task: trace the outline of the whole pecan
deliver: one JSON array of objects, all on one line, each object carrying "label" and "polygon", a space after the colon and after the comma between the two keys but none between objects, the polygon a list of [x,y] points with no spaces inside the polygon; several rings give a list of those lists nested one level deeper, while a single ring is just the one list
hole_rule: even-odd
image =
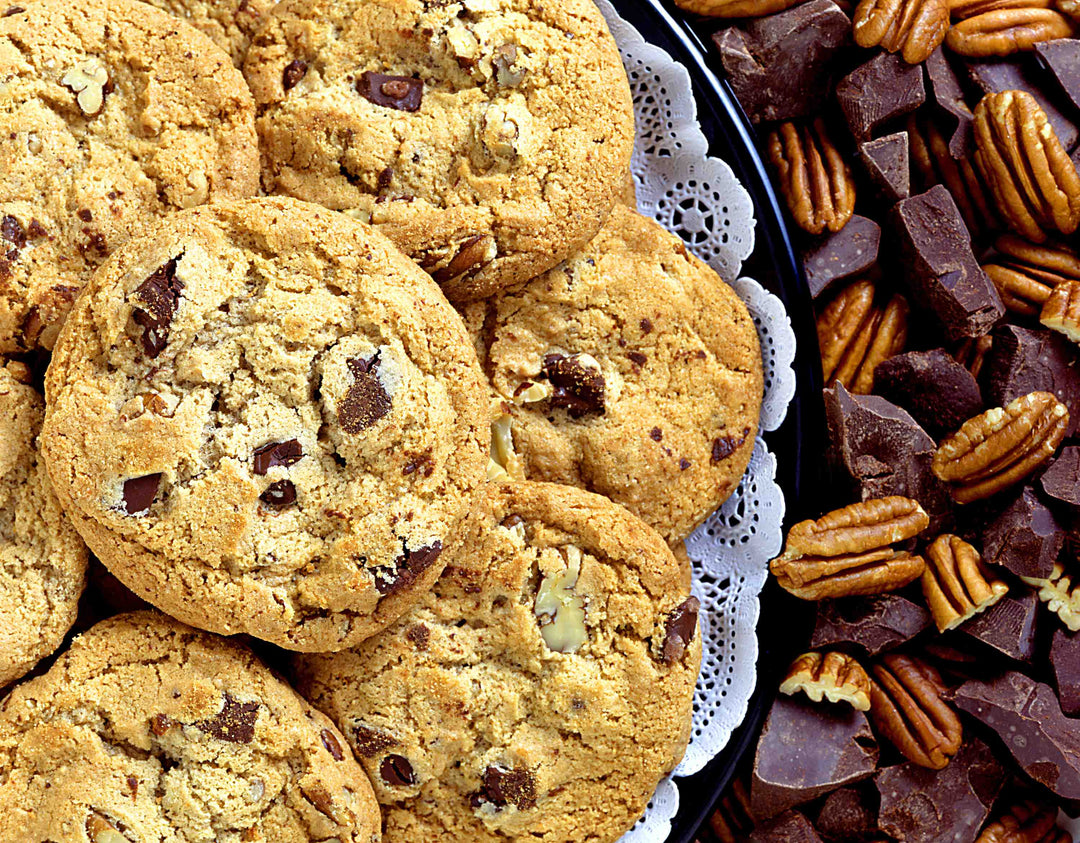
[{"label": "whole pecan", "polygon": [[876,301],[876,285],[870,280],[859,280],[843,288],[832,300],[817,319],[817,331],[825,380],[828,385],[839,383],[853,393],[868,394],[872,391],[874,371],[879,363],[902,351],[906,341],[908,305],[903,296],[894,293],[885,303]]},{"label": "whole pecan", "polygon": [[1043,305],[1051,294],[1052,288],[1021,268],[991,262],[982,264],[982,268],[997,289],[1004,305],[1010,312],[1024,316],[1038,316]]},{"label": "whole pecan", "polygon": [[1042,325],[1064,335],[1073,342],[1080,343],[1080,281],[1069,280],[1056,285],[1043,305],[1039,318]]},{"label": "whole pecan", "polygon": [[983,265],[983,269],[995,284],[1008,310],[1023,316],[1038,316],[1055,286],[1070,280],[1080,280],[1080,257],[1069,247],[1058,243],[1036,244],[1012,234],[1004,234],[995,239],[995,248],[998,253],[991,261]]},{"label": "whole pecan", "polygon": [[866,711],[870,709],[870,682],[865,670],[852,656],[833,651],[828,653],[809,652],[798,657],[789,668],[787,676],[779,688],[781,693],[791,696],[802,690],[813,702],[819,702],[824,698],[833,703],[842,701],[850,703],[857,710]]},{"label": "whole pecan", "polygon": [[868,48],[880,46],[889,52],[900,52],[905,61],[911,64],[924,62],[942,42],[949,28],[950,17],[948,0],[860,0],[856,8],[853,23],[854,39],[859,46]]},{"label": "whole pecan", "polygon": [[956,349],[953,353],[954,358],[970,372],[974,378],[978,379],[987,355],[992,347],[993,341],[991,335],[985,335],[981,337],[965,339]]},{"label": "whole pecan", "polygon": [[1034,6],[1024,6],[998,9],[970,17],[955,24],[950,28],[946,37],[946,44],[952,51],[960,55],[973,58],[996,56],[1003,57],[1022,51],[1031,50],[1036,43],[1071,36],[1074,30],[1072,22],[1068,17],[1053,9]]},{"label": "whole pecan", "polygon": [[938,537],[927,549],[928,562],[922,576],[923,593],[939,631],[943,632],[954,628],[998,602],[1008,591],[1008,585],[994,576],[973,546],[956,535],[945,534]]},{"label": "whole pecan", "polygon": [[1051,457],[1064,437],[1069,418],[1068,409],[1049,392],[1032,392],[1013,401],[1004,408],[993,408],[965,422],[957,432],[943,441],[935,452],[931,467],[936,476],[950,484],[953,497],[958,503],[967,503],[992,496],[1026,477]]},{"label": "whole pecan", "polygon": [[755,823],[751,809],[748,791],[741,777],[736,777],[729,788],[721,798],[716,810],[710,818],[709,825],[719,843],[736,843],[743,840],[753,830]]},{"label": "whole pecan", "polygon": [[1004,815],[985,826],[975,843],[1072,843],[1072,837],[1057,826],[1058,809],[1054,806],[1029,799],[1012,805]]},{"label": "whole pecan", "polygon": [[751,18],[769,15],[783,11],[805,1],[806,0],[675,0],[677,6],[687,11],[707,16],[719,18]]},{"label": "whole pecan", "polygon": [[1057,561],[1049,578],[1020,577],[1023,581],[1037,590],[1039,599],[1073,632],[1080,631],[1080,582],[1071,574],[1067,574],[1062,563]]},{"label": "whole pecan", "polygon": [[1071,234],[1080,222],[1080,176],[1037,101],[1029,94],[1019,90],[985,95],[975,109],[976,163],[1009,226],[1018,233],[1035,242],[1045,242],[1052,231]]},{"label": "whole pecan", "polygon": [[930,519],[915,500],[894,496],[857,503],[829,513],[820,519],[800,522],[789,529],[784,553],[770,562],[770,568],[782,588],[803,599],[814,600],[843,596],[876,594],[903,587],[920,576],[925,565],[923,558],[892,548],[892,544],[914,538],[928,526]]},{"label": "whole pecan", "polygon": [[870,716],[879,733],[893,743],[904,756],[916,764],[932,769],[942,769],[959,749],[962,741],[962,727],[956,712],[942,699],[946,689],[939,675],[931,666],[910,655],[886,654],[872,669]]},{"label": "whole pecan", "polygon": [[850,168],[830,138],[823,119],[818,118],[809,123],[785,122],[770,132],[767,142],[768,156],[776,170],[781,192],[796,223],[810,234],[819,234],[826,230],[839,232],[852,216],[855,202],[855,185]]},{"label": "whole pecan", "polygon": [[950,0],[950,13],[952,18],[956,20],[962,20],[974,17],[989,12],[1011,9],[1044,8],[1048,9],[1054,7],[1054,0]]}]

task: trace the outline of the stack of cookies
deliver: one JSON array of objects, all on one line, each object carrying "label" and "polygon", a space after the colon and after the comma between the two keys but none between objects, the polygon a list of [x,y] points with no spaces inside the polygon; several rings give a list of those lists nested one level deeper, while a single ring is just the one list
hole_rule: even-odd
[{"label": "stack of cookies", "polygon": [[685,749],[702,647],[683,540],[735,490],[750,458],[764,386],[756,330],[744,305],[679,239],[632,211],[633,106],[618,50],[592,0],[283,0],[157,0],[152,6],[130,0],[27,0],[0,13],[0,355],[0,559],[4,625],[0,680],[10,687],[0,713],[0,841],[614,841],[634,823]]}]

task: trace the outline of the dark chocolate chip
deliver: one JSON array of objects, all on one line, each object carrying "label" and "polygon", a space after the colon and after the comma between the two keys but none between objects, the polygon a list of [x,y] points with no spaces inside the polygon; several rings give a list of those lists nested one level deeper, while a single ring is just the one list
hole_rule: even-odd
[{"label": "dark chocolate chip", "polygon": [[281,442],[269,443],[255,450],[254,455],[254,473],[259,476],[265,476],[270,468],[279,466],[288,467],[299,461],[304,455],[300,444],[296,438]]},{"label": "dark chocolate chip", "polygon": [[271,483],[260,496],[260,500],[267,506],[275,508],[281,508],[293,504],[297,499],[297,494],[295,486],[291,481],[286,479]]},{"label": "dark chocolate chip", "polygon": [[303,79],[307,72],[308,66],[306,62],[300,59],[296,59],[291,62],[284,68],[282,77],[283,87],[286,92],[291,89]]},{"label": "dark chocolate chip", "polygon": [[687,470],[691,465],[691,461],[685,458],[681,458],[679,461],[679,466],[680,470]]},{"label": "dark chocolate chip", "polygon": [[672,611],[668,618],[665,629],[665,636],[661,652],[661,658],[664,664],[670,665],[682,659],[686,652],[696,633],[700,602],[696,597],[689,597]]},{"label": "dark chocolate chip", "polygon": [[377,756],[385,750],[397,745],[398,741],[386,733],[361,725],[353,726],[354,747],[358,755],[365,758],[372,758]]},{"label": "dark chocolate chip", "polygon": [[194,724],[199,729],[217,739],[232,743],[249,743],[254,739],[256,722],[260,705],[258,702],[239,702],[226,691],[223,695],[222,711],[214,717]]},{"label": "dark chocolate chip", "polygon": [[647,355],[639,352],[628,352],[627,355],[628,359],[637,366],[643,366],[647,363],[648,359]]},{"label": "dark chocolate chip", "polygon": [[26,233],[20,221],[12,215],[5,215],[0,223],[0,235],[3,239],[12,244],[18,249],[23,248],[26,244]]},{"label": "dark chocolate chip", "polygon": [[93,218],[92,213],[89,209],[81,209],[76,212],[79,219],[85,222],[91,222]]},{"label": "dark chocolate chip", "polygon": [[422,81],[409,77],[386,75],[369,71],[365,71],[356,82],[356,89],[361,96],[379,106],[410,112],[415,112],[419,110],[422,100],[424,86]]},{"label": "dark chocolate chip", "polygon": [[161,713],[157,713],[151,718],[150,725],[151,732],[158,737],[164,736],[172,727],[172,721],[168,716]]},{"label": "dark chocolate chip", "polygon": [[344,758],[343,750],[340,742],[334,734],[328,729],[322,729],[320,735],[323,745],[336,761],[342,761]]},{"label": "dark chocolate chip", "polygon": [[661,442],[663,437],[662,430],[658,427],[654,427],[650,432],[650,437],[653,441],[657,442]]},{"label": "dark chocolate chip", "polygon": [[379,593],[385,595],[397,592],[409,586],[437,560],[442,550],[442,541],[436,541],[432,544],[412,551],[406,547],[403,553],[397,557],[392,570],[378,569],[374,570],[375,586]]},{"label": "dark chocolate chip", "polygon": [[22,13],[26,11],[24,7],[18,6],[11,6],[4,12],[3,17],[6,17]]},{"label": "dark chocolate chip", "polygon": [[417,649],[423,651],[427,650],[430,639],[430,630],[425,624],[412,624],[406,631],[406,638],[415,645]]},{"label": "dark chocolate chip", "polygon": [[138,515],[147,512],[152,504],[158,492],[162,476],[161,472],[124,480],[122,493],[125,511],[128,515]]},{"label": "dark chocolate chip", "polygon": [[386,783],[392,786],[408,786],[416,783],[415,774],[410,762],[403,756],[393,754],[385,757],[380,764],[380,775]]},{"label": "dark chocolate chip", "polygon": [[157,358],[166,346],[172,320],[177,310],[179,301],[184,285],[176,276],[177,258],[173,258],[153,272],[134,292],[134,297],[138,303],[133,314],[134,321],[143,328],[142,344],[146,355],[152,359]]},{"label": "dark chocolate chip", "polygon": [[480,803],[486,802],[500,808],[513,804],[520,810],[526,810],[536,806],[535,778],[530,771],[523,769],[505,769],[489,765],[482,774],[483,787],[481,791],[474,796],[474,805],[478,799]]},{"label": "dark chocolate chip", "polygon": [[378,351],[371,359],[353,358],[347,361],[348,366],[354,377],[354,381],[344,398],[340,401],[337,409],[341,426],[347,433],[355,434],[370,427],[390,412],[392,403],[390,397],[379,380],[377,374],[380,359]]},{"label": "dark chocolate chip", "polygon": [[726,435],[715,439],[712,444],[711,455],[711,462],[715,465],[728,458],[738,450],[745,442],[750,433],[750,427],[744,427],[743,431],[741,436],[737,438],[730,435]]},{"label": "dark chocolate chip", "polygon": [[648,335],[653,329],[653,325],[651,321],[647,318],[642,318],[639,323],[642,333]]},{"label": "dark chocolate chip", "polygon": [[379,173],[377,182],[379,190],[384,190],[390,187],[393,181],[394,171],[392,167],[386,167]]},{"label": "dark chocolate chip", "polygon": [[605,409],[605,383],[602,373],[593,367],[582,365],[580,361],[581,355],[577,354],[568,357],[560,354],[549,354],[543,360],[542,375],[548,379],[555,389],[550,400],[552,407],[566,409],[572,418],[580,418],[588,414],[602,414]]}]

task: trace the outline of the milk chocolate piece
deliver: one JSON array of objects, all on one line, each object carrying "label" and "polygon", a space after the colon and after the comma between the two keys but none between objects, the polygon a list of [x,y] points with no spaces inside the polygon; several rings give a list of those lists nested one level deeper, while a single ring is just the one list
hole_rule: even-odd
[{"label": "milk chocolate piece", "polygon": [[814,299],[831,288],[836,282],[856,275],[869,269],[877,260],[881,233],[880,226],[874,221],[855,214],[841,231],[814,239],[810,245],[802,250],[802,258],[808,285]]},{"label": "milk chocolate piece", "polygon": [[1075,107],[1080,108],[1080,40],[1072,39],[1056,39],[1051,41],[1042,42],[1035,45],[1035,51],[1051,74],[1055,77],[1064,93]]},{"label": "milk chocolate piece", "polygon": [[1037,653],[1037,638],[1040,600],[1034,590],[1017,584],[1011,584],[1009,593],[989,609],[966,622],[959,628],[962,633],[980,641],[1011,659],[1030,663]]},{"label": "milk chocolate piece", "polygon": [[877,127],[913,111],[925,102],[926,94],[921,66],[909,64],[900,56],[883,51],[844,77],[837,85],[835,95],[853,136],[860,143],[871,139]]},{"label": "milk chocolate piece", "polygon": [[946,350],[938,348],[928,351],[915,351],[896,355],[880,364],[875,371],[874,384],[875,392],[906,410],[932,436],[939,439],[945,434],[955,431],[967,420],[979,414],[985,409],[977,382],[968,370],[957,362]]},{"label": "milk chocolate piece", "polygon": [[1080,446],[1071,445],[1062,449],[1054,461],[1038,480],[1043,491],[1050,499],[1067,507],[1071,515],[1080,514]]},{"label": "milk chocolate piece", "polygon": [[1080,137],[1080,128],[1058,107],[1057,98],[1048,89],[1037,70],[1024,57],[1016,56],[1010,58],[967,62],[966,67],[971,81],[983,94],[1011,90],[1025,91],[1035,98],[1046,113],[1048,120],[1066,150],[1071,149]]},{"label": "milk chocolate piece", "polygon": [[881,796],[881,804],[878,822],[881,830],[906,843],[938,843],[942,841],[969,841],[974,839],[989,813],[1008,776],[987,745],[974,736],[965,735],[964,744],[958,753],[942,771],[934,771],[909,762],[882,770],[873,779]]},{"label": "milk chocolate piece", "polygon": [[972,251],[969,232],[950,193],[944,186],[937,185],[924,193],[899,202],[889,213],[889,220],[897,235],[905,270],[904,277],[914,297],[921,307],[935,316],[943,328],[946,340],[953,342],[987,333],[1005,312],[997,290],[978,264]]},{"label": "milk chocolate piece", "polygon": [[957,706],[997,733],[1017,763],[1031,778],[1047,787],[1060,799],[1075,803],[1080,800],[1080,722],[1066,717],[1052,688],[1017,672],[1009,671],[990,681],[972,680],[961,686],[955,693],[955,702]]},{"label": "milk chocolate piece", "polygon": [[895,593],[890,593],[871,597],[854,597],[818,602],[816,610],[816,619],[810,647],[815,650],[850,643],[860,645],[872,656],[901,645],[932,626],[932,618],[925,608]]},{"label": "milk chocolate piece", "polygon": [[1073,633],[1061,626],[1054,631],[1050,652],[1050,661],[1054,672],[1058,698],[1064,714],[1074,717],[1080,715],[1080,633]]},{"label": "milk chocolate piece", "polygon": [[830,794],[824,801],[814,824],[819,835],[826,840],[841,843],[846,841],[871,839],[877,830],[877,804],[876,793],[872,796],[862,787],[851,787],[839,789]]},{"label": "milk chocolate piece", "polygon": [[866,171],[885,202],[891,204],[906,198],[910,195],[909,137],[906,131],[902,131],[859,144],[858,150],[860,158]]},{"label": "milk chocolate piece", "polygon": [[949,61],[943,48],[939,46],[924,64],[930,85],[931,94],[939,109],[953,130],[949,140],[949,150],[952,157],[958,161],[972,154],[974,147],[973,112],[967,104],[961,82]]},{"label": "milk chocolate piece", "polygon": [[983,559],[989,563],[1003,566],[1017,576],[1040,578],[1048,578],[1065,540],[1065,533],[1050,511],[1037,497],[1031,488],[1027,486],[1017,498],[988,525],[983,535]]},{"label": "milk chocolate piece", "polygon": [[730,86],[752,122],[795,119],[819,112],[829,96],[835,71],[838,51],[851,43],[851,21],[832,0],[812,0],[779,13],[751,20],[743,26],[720,30],[713,37]]},{"label": "milk chocolate piece", "polygon": [[788,811],[771,821],[755,828],[747,839],[748,843],[823,843],[814,827],[803,814],[793,811]]},{"label": "milk chocolate piece", "polygon": [[757,746],[751,785],[751,809],[756,819],[765,820],[845,785],[864,780],[874,773],[879,754],[878,746],[865,715],[847,705],[815,704],[807,700],[780,696],[774,701]]}]

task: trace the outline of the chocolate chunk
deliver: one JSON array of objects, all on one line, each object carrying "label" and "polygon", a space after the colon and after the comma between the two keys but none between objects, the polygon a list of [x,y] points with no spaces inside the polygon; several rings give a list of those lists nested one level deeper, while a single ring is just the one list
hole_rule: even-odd
[{"label": "chocolate chunk", "polygon": [[548,379],[554,388],[550,401],[552,408],[566,408],[572,418],[579,418],[588,414],[602,414],[605,409],[605,381],[599,369],[582,363],[583,355],[577,354],[568,357],[560,354],[549,354],[544,358],[541,372],[542,376]]},{"label": "chocolate chunk", "polygon": [[1065,532],[1049,510],[1028,487],[988,525],[984,532],[982,554],[985,561],[1004,567],[1017,576],[1040,578],[1049,577],[1065,539]]},{"label": "chocolate chunk", "polygon": [[387,755],[380,764],[380,775],[386,783],[392,786],[408,786],[416,783],[415,774],[410,762],[401,755]]},{"label": "chocolate chunk", "polygon": [[626,354],[627,358],[636,366],[640,367],[645,365],[648,359],[646,354],[631,351]]},{"label": "chocolate chunk", "polygon": [[826,840],[833,841],[866,840],[871,838],[877,830],[877,816],[876,793],[874,798],[860,787],[847,787],[834,791],[824,801],[814,823],[817,832]]},{"label": "chocolate chunk", "polygon": [[818,834],[813,826],[803,814],[793,811],[787,811],[774,819],[755,828],[746,840],[750,843],[821,843],[822,839]]},{"label": "chocolate chunk", "polygon": [[376,374],[381,360],[377,351],[371,359],[353,358],[347,361],[348,366],[354,377],[354,381],[344,398],[340,401],[337,409],[340,425],[347,433],[355,434],[370,427],[389,413],[392,405],[391,399]]},{"label": "chocolate chunk", "polygon": [[858,143],[871,140],[877,127],[913,111],[925,102],[926,96],[921,66],[909,64],[898,55],[882,52],[843,78],[836,86],[835,97],[843,112],[852,135]]},{"label": "chocolate chunk", "polygon": [[816,705],[807,700],[780,696],[774,701],[758,743],[754,762],[751,789],[751,806],[753,815],[760,820],[769,819],[790,808],[810,801],[840,787],[868,778],[875,770],[879,753],[878,746],[865,715],[847,705]]},{"label": "chocolate chunk", "polygon": [[909,197],[910,187],[909,137],[906,131],[902,131],[859,144],[858,149],[859,156],[870,179],[886,203],[891,204]]},{"label": "chocolate chunk", "polygon": [[530,771],[522,769],[506,769],[489,765],[482,774],[483,786],[482,791],[474,796],[474,802],[486,802],[500,808],[513,804],[520,810],[526,810],[535,807],[536,801],[535,779]]},{"label": "chocolate chunk", "polygon": [[933,619],[924,607],[894,593],[869,597],[856,597],[825,601],[817,604],[815,625],[810,646],[813,650],[851,643],[861,646],[872,656],[903,644],[931,627]]},{"label": "chocolate chunk", "polygon": [[1080,108],[1080,40],[1072,39],[1057,39],[1035,44],[1035,51],[1050,72],[1055,77],[1064,93],[1069,99],[1074,107]]},{"label": "chocolate chunk", "polygon": [[267,444],[255,450],[254,455],[254,473],[259,476],[265,476],[270,468],[278,466],[288,467],[296,463],[304,456],[301,445],[296,439]]},{"label": "chocolate chunk", "polygon": [[[726,435],[713,440],[711,451],[710,460],[715,465],[728,458],[742,446],[750,434],[750,428],[745,426],[740,437]],[[662,434],[659,428],[653,428],[651,436],[657,442],[662,441]]]},{"label": "chocolate chunk", "polygon": [[308,66],[306,62],[300,59],[296,59],[289,63],[283,70],[283,87],[286,92],[291,89],[303,79],[307,72]]},{"label": "chocolate chunk", "polygon": [[146,513],[150,508],[158,492],[161,480],[163,476],[160,472],[126,480],[123,484],[122,495],[125,512],[130,515],[140,515]]},{"label": "chocolate chunk", "polygon": [[1006,771],[998,762],[987,745],[973,736],[965,735],[964,745],[943,770],[937,772],[909,762],[882,770],[873,779],[881,797],[879,824],[881,830],[906,843],[938,843],[942,841],[973,840],[986,819],[1007,777]]},{"label": "chocolate chunk", "polygon": [[852,277],[869,269],[877,261],[881,234],[881,229],[875,221],[855,214],[839,232],[815,238],[810,245],[802,250],[802,260],[809,288],[813,297],[817,298],[833,287],[836,282]]},{"label": "chocolate chunk", "polygon": [[1039,483],[1046,496],[1070,509],[1070,514],[1076,515],[1080,507],[1080,446],[1071,445],[1062,449],[1054,461],[1039,479]]},{"label": "chocolate chunk", "polygon": [[18,6],[12,6],[7,8],[3,14],[3,17],[7,17],[22,13],[26,11],[24,7]]},{"label": "chocolate chunk", "polygon": [[689,645],[693,640],[696,634],[700,602],[696,597],[689,597],[672,611],[667,621],[661,657],[664,664],[670,665],[682,659]]},{"label": "chocolate chunk", "polygon": [[150,729],[153,734],[158,737],[164,736],[172,728],[173,724],[172,720],[166,715],[159,713],[151,717],[150,725]]},{"label": "chocolate chunk", "polygon": [[951,126],[955,127],[949,139],[949,152],[954,159],[960,160],[972,154],[974,147],[973,112],[967,104],[962,84],[949,61],[942,47],[938,47],[925,63],[926,74],[930,83],[931,93],[941,112],[948,115]]},{"label": "chocolate chunk", "polygon": [[403,553],[397,557],[392,570],[375,569],[374,575],[376,588],[380,594],[386,595],[399,591],[412,583],[437,560],[442,550],[442,541],[436,541],[432,544],[415,550],[405,548]]},{"label": "chocolate chunk", "polygon": [[6,241],[14,245],[16,249],[22,249],[27,244],[26,233],[20,221],[12,215],[5,215],[0,223],[0,235]]},{"label": "chocolate chunk", "polygon": [[916,351],[895,355],[877,366],[874,376],[875,392],[906,410],[931,435],[938,439],[956,430],[967,420],[979,414],[985,409],[977,382],[968,370],[957,362],[946,350],[940,348],[927,351]]},{"label": "chocolate chunk", "polygon": [[194,724],[199,729],[217,739],[232,743],[249,743],[254,739],[256,722],[260,705],[258,702],[240,702],[225,691],[221,712],[214,717]]},{"label": "chocolate chunk", "polygon": [[405,635],[408,640],[413,643],[417,649],[423,651],[428,649],[430,638],[430,630],[425,624],[413,624],[407,628]]},{"label": "chocolate chunk", "polygon": [[1057,698],[1050,686],[1037,682],[1023,674],[1009,671],[990,681],[971,680],[956,690],[954,698],[957,706],[997,733],[1017,763],[1031,778],[1045,786],[1060,799],[1075,803],[1080,800],[1080,732],[1076,721],[1065,717]]},{"label": "chocolate chunk", "polygon": [[297,500],[297,494],[295,486],[290,480],[282,480],[271,483],[260,496],[260,500],[268,507],[281,508],[291,505]]},{"label": "chocolate chunk", "polygon": [[1073,633],[1059,626],[1054,632],[1049,657],[1054,673],[1058,698],[1064,714],[1073,717],[1080,715],[1080,633]]},{"label": "chocolate chunk", "polygon": [[970,235],[951,195],[945,187],[937,184],[927,192],[899,202],[889,213],[889,220],[898,238],[905,271],[904,277],[914,297],[923,309],[934,315],[943,327],[946,339],[953,342],[987,333],[1005,312],[997,290],[978,264],[972,251]]},{"label": "chocolate chunk", "polygon": [[184,284],[176,275],[177,258],[173,258],[160,267],[136,288],[133,295],[137,303],[133,313],[133,320],[143,328],[142,344],[146,355],[152,359],[157,358],[164,349],[167,343],[172,320],[177,310]]},{"label": "chocolate chunk", "polygon": [[1013,584],[1009,593],[989,609],[966,622],[959,628],[962,633],[982,642],[1008,657],[1018,661],[1031,662],[1037,653],[1037,638],[1040,601],[1033,590]]},{"label": "chocolate chunk", "polygon": [[356,89],[361,96],[378,106],[409,112],[419,111],[423,97],[424,85],[421,80],[409,77],[386,75],[369,71],[365,71],[356,82]]},{"label": "chocolate chunk", "polygon": [[1053,91],[1048,90],[1036,68],[1029,64],[1025,57],[1016,57],[986,61],[973,61],[965,63],[970,79],[983,94],[1011,90],[1024,91],[1036,99],[1045,112],[1048,120],[1066,150],[1071,149],[1080,137],[1080,129],[1059,107]]},{"label": "chocolate chunk", "polygon": [[779,13],[755,19],[742,26],[720,30],[713,37],[729,82],[745,112],[754,123],[798,118],[817,113],[826,102],[837,67],[838,53],[851,42],[851,21],[836,4],[828,0],[812,0]]},{"label": "chocolate chunk", "polygon": [[344,753],[340,742],[334,734],[327,729],[323,729],[320,733],[321,740],[324,746],[336,762],[344,760]]},{"label": "chocolate chunk", "polygon": [[384,732],[358,724],[353,727],[353,746],[358,755],[365,758],[374,758],[384,751],[399,744],[397,740]]}]

